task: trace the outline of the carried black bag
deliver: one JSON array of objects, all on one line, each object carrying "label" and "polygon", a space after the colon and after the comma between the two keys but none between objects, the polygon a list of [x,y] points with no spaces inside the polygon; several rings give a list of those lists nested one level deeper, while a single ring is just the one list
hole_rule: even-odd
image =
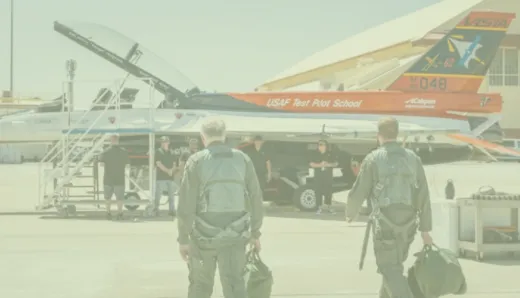
[{"label": "carried black bag", "polygon": [[425,245],[421,251],[414,254],[417,258],[414,264],[408,271],[408,282],[415,297],[438,297],[451,294],[460,295],[466,293],[467,287],[465,277],[456,255],[449,250],[440,248],[435,245],[431,246]]},{"label": "carried black bag", "polygon": [[247,291],[248,298],[270,298],[272,290],[273,282],[273,278],[271,270],[265,264],[261,259],[257,251],[252,248],[246,255],[247,261],[244,274],[245,279],[246,283]]}]

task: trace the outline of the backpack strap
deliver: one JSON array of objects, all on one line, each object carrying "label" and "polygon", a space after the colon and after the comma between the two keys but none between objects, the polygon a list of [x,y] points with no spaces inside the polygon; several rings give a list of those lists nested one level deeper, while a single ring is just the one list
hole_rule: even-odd
[{"label": "backpack strap", "polygon": [[[247,196],[248,195],[247,190],[245,187],[245,184],[243,180],[233,179],[222,179],[214,180],[212,179],[221,168],[225,164],[223,159],[220,164],[212,171],[211,175],[208,176],[207,180],[203,182],[202,187],[200,190],[200,197],[203,197],[207,190],[208,186],[219,183],[233,183],[238,184],[243,186]],[[217,159],[233,158],[235,153],[231,150],[226,152],[210,152],[211,156]],[[244,165],[247,166],[247,165],[244,159]]]},{"label": "backpack strap", "polygon": [[[380,181],[378,176],[378,181],[374,187],[372,191],[372,202],[373,210],[380,209],[377,201],[379,197],[383,191],[385,187],[390,181],[390,176],[392,175],[387,175],[384,180],[385,181]],[[393,155],[399,158],[407,159],[405,164],[412,173],[417,173],[411,170],[410,161],[415,162],[404,148],[399,148],[402,150],[388,152],[388,156]],[[415,186],[417,183],[417,174],[415,180]],[[412,187],[414,186],[409,186]]]},{"label": "backpack strap", "polygon": [[[403,225],[396,225],[389,220],[381,211],[380,207],[378,203],[378,199],[385,187],[390,181],[390,176],[386,176],[383,182],[382,181],[378,181],[373,189],[371,197],[372,199],[372,207],[373,209],[369,220],[372,221],[373,228],[373,232],[376,234],[381,231],[381,222],[383,222],[391,228],[395,236],[396,244],[400,247],[405,244],[408,240],[408,233],[412,226],[417,223],[417,218],[415,217],[408,222]],[[388,153],[407,159],[406,166],[410,167],[409,163],[410,159],[410,155],[404,149],[397,152]],[[400,261],[404,256],[398,255]]]},{"label": "backpack strap", "polygon": [[[201,189],[202,193],[204,193],[207,187],[208,186],[212,184],[221,182],[223,180],[216,181],[212,181],[212,179],[211,178],[215,176],[222,166],[224,162],[225,161],[221,161],[221,162],[213,171],[211,175],[209,175],[207,180],[203,182],[203,186]],[[210,152],[211,156],[217,159],[232,158],[234,153],[230,152],[218,152],[214,153]],[[235,182],[235,180],[230,178],[230,182]],[[224,181],[227,182],[229,181]]]}]

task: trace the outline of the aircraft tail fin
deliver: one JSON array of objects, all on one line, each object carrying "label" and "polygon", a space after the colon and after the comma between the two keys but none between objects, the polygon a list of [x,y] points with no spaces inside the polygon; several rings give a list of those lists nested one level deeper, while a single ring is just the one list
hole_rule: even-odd
[{"label": "aircraft tail fin", "polygon": [[461,21],[447,34],[393,83],[389,86],[388,90],[431,92],[460,92],[477,93],[480,86],[512,21],[517,16],[513,13],[493,12],[472,12]]}]

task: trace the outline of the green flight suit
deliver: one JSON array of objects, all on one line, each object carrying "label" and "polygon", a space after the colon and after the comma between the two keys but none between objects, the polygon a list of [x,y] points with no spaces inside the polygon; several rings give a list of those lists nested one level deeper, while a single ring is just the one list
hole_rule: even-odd
[{"label": "green flight suit", "polygon": [[[371,198],[379,181],[377,156],[382,154],[399,153],[414,159],[416,178],[416,184],[413,197],[412,206],[405,206],[401,204],[390,205],[379,209],[380,213],[379,220],[374,217],[373,226],[373,245],[378,271],[383,278],[380,294],[380,298],[414,298],[405,277],[403,263],[407,259],[409,247],[413,241],[417,228],[422,232],[430,232],[432,227],[432,219],[428,185],[425,173],[420,159],[413,151],[402,148],[397,142],[388,142],[376,150],[368,154],[362,163],[358,177],[348,195],[346,210],[346,216],[351,219],[356,217],[364,201]],[[419,223],[417,227],[417,218]]]},{"label": "green flight suit", "polygon": [[[251,238],[259,239],[263,217],[262,194],[252,161],[249,157],[240,151],[232,149],[220,142],[214,142],[205,149],[194,154],[187,161],[179,192],[179,204],[177,209],[179,237],[179,244],[184,245],[190,244],[189,261],[189,281],[188,298],[208,298],[212,296],[216,268],[218,267],[225,298],[246,298],[245,282],[243,277],[246,261],[246,245]],[[211,207],[203,195],[215,173],[220,172],[223,177],[219,178],[222,183],[230,183],[228,191],[241,184],[247,193],[243,208],[226,205],[229,201],[230,197],[217,198],[216,203]],[[218,208],[218,204],[224,204],[229,212],[209,212],[210,208]],[[213,156],[230,154],[231,158],[222,158],[216,161]],[[242,179],[233,185],[233,179]],[[235,194],[239,191],[231,191],[227,193]]]}]

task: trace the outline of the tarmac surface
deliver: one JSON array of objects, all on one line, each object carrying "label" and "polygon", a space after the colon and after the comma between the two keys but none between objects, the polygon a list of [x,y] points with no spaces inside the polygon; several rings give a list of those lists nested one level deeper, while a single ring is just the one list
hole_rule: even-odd
[{"label": "tarmac surface", "polygon": [[[178,254],[176,240],[176,223],[169,218],[134,220],[132,216],[122,222],[106,221],[100,213],[84,217],[59,218],[53,212],[37,213],[33,212],[37,199],[37,166],[29,164],[16,165],[0,165],[0,297],[19,298],[84,298],[104,298],[113,297],[136,298],[169,298],[186,297],[187,281],[187,268]],[[358,262],[365,223],[357,222],[349,225],[343,219],[343,204],[345,193],[335,195],[338,214],[304,214],[287,208],[268,207],[262,238],[262,257],[273,271],[275,282],[272,297],[287,298],[319,297],[324,298],[349,297],[377,297],[380,281],[370,246],[363,272],[358,271]],[[498,298],[520,297],[520,284],[518,280],[520,260],[509,260],[499,256],[479,262],[470,259],[460,260],[467,278],[468,292],[464,297],[477,298],[489,297]],[[495,176],[510,174],[518,176],[520,166],[494,166],[492,170],[497,171]],[[222,297],[218,276],[215,282],[214,297]],[[412,252],[420,249],[420,243],[415,243]],[[466,176],[474,174],[475,170],[465,171]],[[446,173],[441,167],[434,170]],[[437,180],[446,180],[445,174]],[[488,165],[480,164],[479,169]],[[482,168],[489,174],[490,169]]]}]

